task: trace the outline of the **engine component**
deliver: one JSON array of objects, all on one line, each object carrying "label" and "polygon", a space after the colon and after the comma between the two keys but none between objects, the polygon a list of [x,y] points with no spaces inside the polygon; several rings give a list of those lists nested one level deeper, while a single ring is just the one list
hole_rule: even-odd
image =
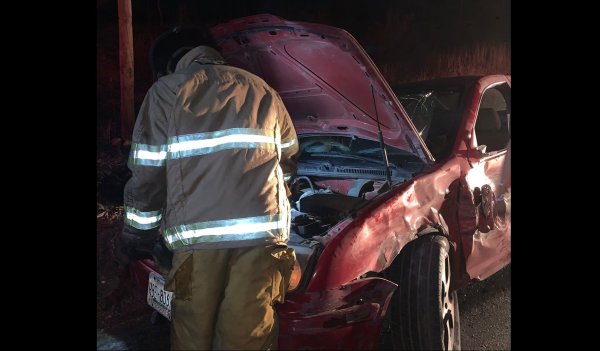
[{"label": "engine component", "polygon": [[297,234],[304,238],[310,238],[317,235],[321,235],[325,233],[332,225],[323,224],[320,219],[314,216],[307,214],[303,214],[294,218],[293,226]]}]

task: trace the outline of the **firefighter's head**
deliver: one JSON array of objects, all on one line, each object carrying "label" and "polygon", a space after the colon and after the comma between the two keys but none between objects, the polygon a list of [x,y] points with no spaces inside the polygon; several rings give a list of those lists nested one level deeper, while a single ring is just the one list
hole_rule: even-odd
[{"label": "firefighter's head", "polygon": [[212,36],[207,28],[199,27],[192,27],[178,26],[160,35],[153,43],[150,50],[150,64],[153,72],[157,78],[174,72],[178,62],[182,57],[192,49],[199,46],[208,46],[217,49],[217,46]]}]

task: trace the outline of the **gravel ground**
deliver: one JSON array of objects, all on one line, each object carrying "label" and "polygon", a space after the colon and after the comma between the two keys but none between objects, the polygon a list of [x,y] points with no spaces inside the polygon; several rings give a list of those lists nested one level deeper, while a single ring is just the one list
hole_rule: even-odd
[{"label": "gravel ground", "polygon": [[[458,292],[461,317],[461,340],[463,350],[509,350],[511,346],[511,270],[510,265],[484,281],[474,283]],[[146,314],[115,326],[107,330],[101,329],[97,330],[97,350],[164,350],[169,348],[169,331],[168,324],[153,325],[150,321],[150,314]]]},{"label": "gravel ground", "polygon": [[461,342],[463,350],[511,350],[511,265],[509,265],[484,281],[474,283],[458,291],[461,327]]}]

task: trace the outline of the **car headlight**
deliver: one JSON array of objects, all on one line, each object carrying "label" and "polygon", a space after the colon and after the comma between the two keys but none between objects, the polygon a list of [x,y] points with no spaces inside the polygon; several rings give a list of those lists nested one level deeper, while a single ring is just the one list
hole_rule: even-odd
[{"label": "car headlight", "polygon": [[290,292],[294,291],[301,287],[305,286],[310,278],[311,273],[316,262],[322,246],[318,242],[305,240],[301,243],[288,243],[288,247],[294,248],[296,258],[287,291]]},{"label": "car headlight", "polygon": [[293,270],[291,276],[288,287],[288,291],[292,291],[298,288],[299,285],[301,280],[302,274],[302,269],[297,259],[294,264]]}]

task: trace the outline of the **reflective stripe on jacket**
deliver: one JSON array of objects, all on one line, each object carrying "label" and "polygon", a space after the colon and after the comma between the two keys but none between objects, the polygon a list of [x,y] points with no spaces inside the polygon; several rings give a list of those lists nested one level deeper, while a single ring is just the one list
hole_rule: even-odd
[{"label": "reflective stripe on jacket", "polygon": [[152,231],[161,226],[166,245],[173,250],[184,250],[192,248],[216,248],[239,247],[287,241],[289,236],[290,208],[283,179],[296,171],[293,157],[298,151],[298,141],[289,115],[278,94],[260,78],[242,69],[216,63],[224,59],[214,50],[207,47],[196,47],[189,52],[179,61],[175,73],[161,78],[150,88],[142,105],[135,124],[129,161],[132,176],[125,188],[125,225],[133,230]]}]

